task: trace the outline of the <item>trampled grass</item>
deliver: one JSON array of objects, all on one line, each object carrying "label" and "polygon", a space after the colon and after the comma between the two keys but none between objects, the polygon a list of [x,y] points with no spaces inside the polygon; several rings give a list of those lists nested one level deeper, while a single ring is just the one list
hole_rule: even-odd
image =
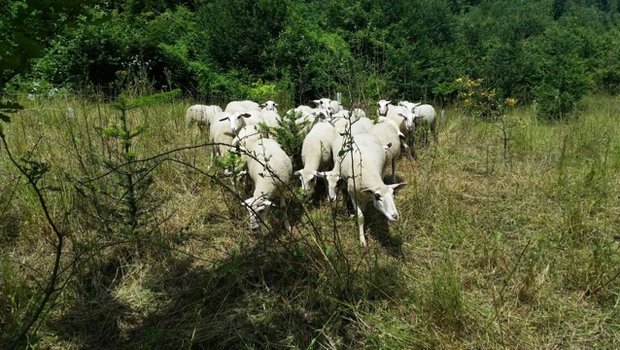
[{"label": "trampled grass", "polygon": [[[238,194],[225,190],[228,180],[213,175],[208,147],[187,148],[157,158],[148,200],[149,205],[134,238],[122,235],[117,224],[108,222],[110,208],[122,210],[122,202],[88,200],[75,184],[87,182],[109,191],[121,181],[106,173],[105,162],[118,161],[120,143],[101,136],[103,128],[118,121],[118,113],[110,105],[69,98],[31,102],[4,127],[12,152],[51,164],[51,169],[41,181],[55,219],[67,230],[70,239],[63,256],[62,286],[31,343],[44,348],[392,348],[620,348],[620,99],[608,97],[590,97],[583,101],[574,119],[552,123],[537,121],[532,107],[519,108],[506,115],[510,145],[505,154],[499,124],[473,120],[454,108],[440,122],[439,143],[418,151],[418,161],[400,160],[396,174],[409,184],[396,195],[401,219],[389,225],[373,210],[367,212],[369,248],[359,246],[355,222],[340,202],[289,200],[289,214],[295,230],[289,235],[280,226],[281,211],[275,208],[268,224],[273,228],[254,234],[247,229],[247,213],[240,204]],[[34,196],[9,161],[3,148],[0,152],[0,220],[1,246],[0,325],[11,333],[36,300],[52,265],[54,240]],[[131,110],[127,116],[132,125],[146,125],[146,131],[132,140],[136,159],[145,159],[165,152],[206,142],[206,135],[183,124],[187,100]]]}]

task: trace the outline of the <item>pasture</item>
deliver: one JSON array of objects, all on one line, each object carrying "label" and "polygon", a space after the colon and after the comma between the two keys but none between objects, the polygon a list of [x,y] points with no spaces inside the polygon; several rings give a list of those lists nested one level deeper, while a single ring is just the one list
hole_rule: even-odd
[{"label": "pasture", "polygon": [[[342,201],[302,200],[295,182],[288,197],[292,234],[278,225],[282,212],[275,208],[260,233],[249,231],[240,188],[215,173],[205,132],[185,125],[185,110],[194,101],[175,101],[127,110],[127,128],[137,130],[129,150],[110,126],[121,124],[120,112],[110,104],[68,97],[23,102],[24,108],[3,128],[12,156],[33,167],[35,160],[50,166],[39,182],[52,217],[66,233],[57,289],[38,324],[37,338],[28,340],[36,348],[309,348],[402,349],[411,348],[620,348],[620,98],[589,96],[578,105],[574,118],[554,123],[537,121],[532,105],[513,109],[505,117],[508,140],[505,149],[500,124],[468,117],[457,107],[449,108],[438,124],[439,142],[417,150],[418,160],[400,159],[396,175],[408,184],[395,197],[401,219],[390,224],[371,207],[367,216],[367,248],[360,247],[355,220],[350,217]],[[6,331],[0,338],[13,335],[39,299],[54,262],[54,238],[35,194],[11,162],[3,145],[0,149],[0,324]],[[137,208],[127,208],[127,176],[133,174]]]}]

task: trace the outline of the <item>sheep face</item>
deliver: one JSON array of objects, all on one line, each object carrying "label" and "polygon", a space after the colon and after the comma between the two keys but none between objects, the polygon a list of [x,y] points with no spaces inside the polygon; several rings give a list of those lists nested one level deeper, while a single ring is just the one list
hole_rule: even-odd
[{"label": "sheep face", "polygon": [[388,106],[391,102],[392,101],[385,100],[382,100],[378,101],[378,115],[381,116],[386,116],[388,111]]},{"label": "sheep face", "polygon": [[341,179],[340,175],[333,171],[329,171],[327,172],[317,172],[317,176],[324,178],[327,182],[328,186],[328,196],[329,200],[333,202],[337,199],[338,188],[338,184]]},{"label": "sheep face", "polygon": [[219,119],[219,121],[223,121],[228,120],[230,124],[231,131],[232,133],[236,133],[239,129],[245,125],[244,119],[242,118],[249,118],[251,115],[248,113],[231,113],[233,114],[229,114],[225,117]]},{"label": "sheep face", "polygon": [[368,188],[364,188],[361,192],[372,196],[373,204],[377,210],[384,214],[389,221],[394,221],[398,220],[399,216],[394,200],[394,190],[406,184],[402,183],[399,183],[397,184],[387,185],[374,189]]},{"label": "sheep face", "polygon": [[278,104],[271,100],[264,102],[263,106],[265,110],[273,111],[277,111],[277,108]]},{"label": "sheep face", "polygon": [[255,231],[260,228],[260,222],[263,221],[266,214],[270,207],[276,205],[268,199],[263,197],[256,198],[252,197],[245,200],[244,203],[248,211],[250,216],[249,225],[251,230]]},{"label": "sheep face", "polygon": [[314,191],[316,185],[317,171],[313,170],[302,169],[295,172],[294,174],[300,177],[302,190],[308,196],[313,195]]}]

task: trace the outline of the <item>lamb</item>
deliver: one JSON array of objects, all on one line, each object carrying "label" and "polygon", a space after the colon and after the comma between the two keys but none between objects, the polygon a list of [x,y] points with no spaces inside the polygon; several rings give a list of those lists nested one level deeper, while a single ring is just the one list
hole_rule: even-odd
[{"label": "lamb", "polygon": [[[350,149],[342,157],[339,168],[340,172],[339,176],[347,181],[347,190],[357,214],[360,243],[363,247],[367,245],[364,233],[364,217],[363,213],[368,203],[373,202],[374,207],[383,213],[390,222],[398,219],[399,215],[394,202],[394,191],[406,183],[401,183],[386,185],[382,179],[382,171],[384,167],[386,158],[385,150],[374,135],[368,134],[360,134],[353,136]],[[328,172],[323,175],[334,177],[336,174]]]},{"label": "lamb", "polygon": [[435,110],[432,105],[426,104],[417,104],[412,110],[414,117],[414,122],[416,127],[424,126],[424,134],[423,134],[425,146],[429,145],[428,144],[428,128],[433,135],[434,142],[437,142],[436,124],[436,114]]},{"label": "lamb", "polygon": [[333,163],[332,158],[332,146],[336,136],[336,132],[333,126],[328,123],[317,123],[310,131],[303,141],[301,155],[304,168],[298,170],[293,174],[300,177],[302,189],[308,196],[312,194],[315,187],[318,171],[330,169]]},{"label": "lamb", "polygon": [[[260,221],[262,221],[268,209],[273,205],[270,199],[279,198],[281,207],[286,209],[286,204],[284,195],[290,181],[292,170],[292,163],[288,155],[284,152],[279,144],[274,140],[263,138],[249,146],[248,153],[244,154],[243,158],[247,165],[248,173],[254,184],[253,196],[243,201],[250,215],[250,229],[255,230],[260,229]],[[284,217],[284,224],[287,231],[291,232],[291,227],[285,212]]]},{"label": "lamb", "polygon": [[216,114],[222,111],[221,107],[214,105],[203,105],[197,104],[191,106],[187,109],[185,117],[187,125],[195,123],[202,129],[208,129],[213,121]]},{"label": "lamb", "polygon": [[258,103],[248,100],[241,101],[232,101],[228,103],[223,112],[232,113],[237,113],[235,112],[243,113],[247,112],[254,111],[260,112],[261,109]]}]

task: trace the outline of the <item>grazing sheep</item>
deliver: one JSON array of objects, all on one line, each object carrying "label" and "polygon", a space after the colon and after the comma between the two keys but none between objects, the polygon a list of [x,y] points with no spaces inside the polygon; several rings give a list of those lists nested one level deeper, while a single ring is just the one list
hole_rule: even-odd
[{"label": "grazing sheep", "polygon": [[210,124],[209,133],[209,142],[214,143],[212,151],[213,159],[218,156],[222,156],[227,153],[230,148],[231,147],[226,145],[232,145],[233,136],[239,131],[240,127],[231,130],[231,126],[229,122],[229,115],[225,112],[220,112],[215,115],[214,122]]},{"label": "grazing sheep", "polygon": [[435,110],[432,105],[426,104],[420,104],[415,106],[412,110],[414,117],[414,122],[417,127],[423,126],[423,137],[425,146],[428,146],[428,136],[429,128],[434,140],[437,144],[436,121],[436,114]]},{"label": "grazing sheep", "polygon": [[317,123],[310,131],[303,141],[301,155],[304,168],[297,170],[294,174],[300,177],[302,189],[309,197],[313,192],[315,187],[318,171],[330,169],[333,163],[332,158],[332,147],[336,134],[334,127],[328,123]]},{"label": "grazing sheep", "polygon": [[[382,172],[385,164],[386,156],[385,148],[381,146],[376,136],[369,134],[353,135],[350,147],[341,158],[339,167],[340,171],[339,176],[347,181],[347,190],[357,214],[360,243],[366,247],[366,240],[364,234],[364,217],[363,212],[366,208],[368,203],[372,202],[375,208],[385,215],[390,222],[398,219],[399,215],[394,202],[394,191],[405,183],[386,185],[382,179]],[[327,172],[324,176],[336,176]]]},{"label": "grazing sheep", "polygon": [[[404,135],[399,130],[397,125],[387,118],[385,121],[373,125],[369,132],[370,134],[374,135],[378,138],[380,145],[390,145],[386,151],[386,165],[390,165],[392,179],[394,179],[396,161],[400,155],[401,151],[401,135],[404,139]],[[385,175],[384,171],[382,175]]]},{"label": "grazing sheep", "polygon": [[222,110],[219,106],[215,105],[202,105],[198,104],[190,106],[187,110],[185,118],[188,126],[195,123],[202,129],[208,129],[213,121],[214,118],[217,113],[222,112]]},{"label": "grazing sheep", "polygon": [[[292,163],[288,155],[284,152],[279,144],[273,140],[264,138],[251,144],[247,153],[242,156],[247,165],[248,173],[254,184],[253,196],[245,200],[244,203],[250,215],[250,229],[257,230],[260,226],[260,222],[270,207],[275,204],[270,201],[275,198],[280,198],[280,206],[286,210],[286,204],[284,195],[290,181],[292,170]],[[285,212],[284,214],[284,224],[287,231],[291,232],[291,227]]]},{"label": "grazing sheep", "polygon": [[223,112],[232,113],[243,113],[247,112],[254,111],[260,112],[261,109],[258,103],[248,100],[241,101],[232,101],[228,103]]},{"label": "grazing sheep", "polygon": [[415,154],[413,146],[414,144],[414,139],[413,135],[415,126],[413,120],[413,114],[406,106],[396,106],[389,103],[391,101],[382,100],[378,102],[379,107],[378,108],[379,119],[382,120],[385,118],[390,120],[397,125],[405,140],[409,140],[409,142],[403,142],[402,144],[409,159],[415,158]]}]

